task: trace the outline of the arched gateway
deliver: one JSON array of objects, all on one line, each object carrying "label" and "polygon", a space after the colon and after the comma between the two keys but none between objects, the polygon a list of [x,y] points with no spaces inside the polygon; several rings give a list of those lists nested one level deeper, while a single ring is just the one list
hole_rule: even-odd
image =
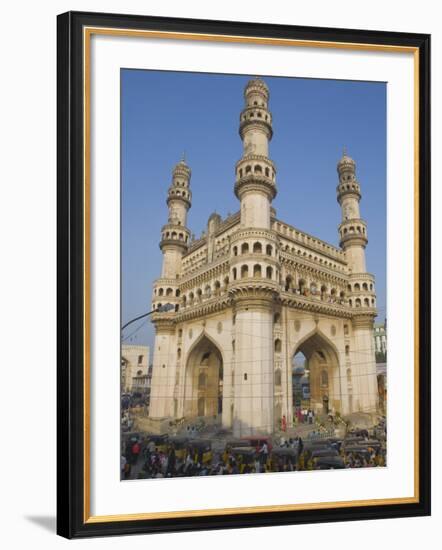
[{"label": "arched gateway", "polygon": [[297,346],[293,356],[301,352],[304,356],[306,360],[305,369],[309,379],[310,393],[310,407],[318,413],[327,414],[331,408],[341,412],[342,402],[342,389],[340,379],[339,359],[337,351],[334,345],[325,335],[315,330],[315,332],[303,338]]},{"label": "arched gateway", "polygon": [[222,355],[218,348],[206,335],[202,335],[193,347],[188,356],[186,364],[185,379],[184,406],[184,416],[189,418],[196,417],[211,417],[215,419],[222,413],[223,383],[223,366]]}]

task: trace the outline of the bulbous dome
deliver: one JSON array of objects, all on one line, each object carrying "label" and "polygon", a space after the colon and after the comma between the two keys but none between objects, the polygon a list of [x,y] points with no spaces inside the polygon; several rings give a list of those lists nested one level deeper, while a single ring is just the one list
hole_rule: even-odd
[{"label": "bulbous dome", "polygon": [[190,176],[191,170],[190,168],[183,157],[175,166],[173,170],[173,174],[175,175],[178,173],[188,176]]},{"label": "bulbous dome", "polygon": [[349,170],[355,171],[356,165],[355,161],[349,156],[347,154],[345,148],[343,154],[337,165],[337,169],[339,173],[340,172],[344,170]]},{"label": "bulbous dome", "polygon": [[263,81],[260,77],[256,77],[250,80],[249,80],[246,86],[244,91],[244,95],[247,96],[253,89],[257,90],[257,89],[263,93],[268,97],[269,93],[269,89],[267,85],[264,80]]}]

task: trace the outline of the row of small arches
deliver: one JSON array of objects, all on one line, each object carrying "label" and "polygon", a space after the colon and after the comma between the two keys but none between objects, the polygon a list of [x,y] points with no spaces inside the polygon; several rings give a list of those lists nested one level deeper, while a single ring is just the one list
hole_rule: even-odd
[{"label": "row of small arches", "polygon": [[163,239],[168,239],[179,240],[184,242],[188,242],[188,235],[184,235],[184,234],[180,232],[181,233],[174,232],[176,231],[171,232],[167,232],[163,233]]},{"label": "row of small arches", "polygon": [[[212,294],[210,287],[206,287],[204,296],[201,289],[197,289],[196,296],[192,291],[189,295],[189,299],[185,296],[183,296],[183,307],[193,304],[196,298],[199,302],[204,298],[210,298]],[[349,306],[358,308],[363,307],[376,307],[375,299],[364,298],[364,299],[357,298],[353,302],[352,298],[348,300]],[[266,279],[272,279],[272,271],[273,271],[271,267],[267,267],[266,272]],[[244,270],[241,274],[242,279],[248,277],[248,270]],[[162,307],[162,303],[155,303],[153,309],[158,309]],[[175,304],[174,308],[176,313],[179,311],[179,304]],[[235,281],[237,278],[236,273],[232,273]],[[261,277],[261,275],[253,275],[256,277]],[[236,271],[236,268],[233,269]]]},{"label": "row of small arches", "polygon": [[337,265],[327,260],[325,260],[316,256],[312,256],[312,254],[307,254],[307,252],[300,249],[291,248],[291,250],[289,245],[286,245],[283,249],[284,252],[286,252],[299,255],[313,261],[319,261],[319,263],[332,268],[336,269]]},{"label": "row of small arches", "polygon": [[159,288],[154,290],[154,294],[159,296],[163,296],[174,297],[172,296],[179,297],[180,295],[180,291],[181,290],[177,289],[175,291],[171,288],[170,287],[166,288],[161,287]]},{"label": "row of small arches", "polygon": [[[315,282],[311,282],[309,286],[304,279],[299,279],[297,285],[295,285],[292,276],[286,276],[284,288],[286,292],[296,292],[302,295],[318,295],[323,299],[329,297],[333,300],[340,299],[345,299],[345,292],[332,287],[329,292],[327,285],[318,286]],[[221,290],[221,285],[220,281],[216,280],[213,285],[213,290],[211,285],[206,285],[204,289],[198,288],[195,293],[191,292],[188,299],[193,300],[194,298],[211,297],[213,291],[217,296]],[[259,264],[255,264],[250,272],[254,278],[261,278],[265,272],[266,279],[273,279],[273,268],[269,265],[265,269]],[[162,287],[154,289],[154,295],[160,297],[180,297],[180,289],[175,290],[170,287],[165,288]],[[249,266],[245,264],[238,270],[236,267],[232,269],[233,280],[235,280],[249,277]],[[355,307],[375,305],[375,298],[355,298],[354,303]],[[349,284],[347,288],[349,292],[361,290],[361,284],[355,283],[353,287]],[[362,283],[362,290],[367,291],[368,289],[373,290],[373,284]],[[227,287],[229,280],[227,276],[224,281],[225,287]],[[275,322],[279,322],[279,314],[275,314]],[[354,302],[350,299],[348,304],[352,307]],[[187,298],[183,295],[183,301],[185,306]]]},{"label": "row of small arches", "polygon": [[251,174],[252,172],[256,174],[266,174],[264,175],[269,178],[271,177],[274,181],[275,177],[275,173],[273,170],[270,174],[270,169],[267,167],[264,168],[264,171],[260,164],[255,164],[252,169],[252,165],[248,165],[243,169],[244,168],[239,168],[237,172],[240,178],[242,178],[244,174],[245,175]]},{"label": "row of small arches", "polygon": [[172,189],[169,191],[169,195],[178,196],[182,196],[182,197],[187,199],[190,195],[189,192],[188,192],[184,190],[182,191],[178,190]]},{"label": "row of small arches", "polygon": [[329,296],[333,299],[338,299],[336,298],[345,299],[345,293],[343,290],[339,291],[336,288],[332,287],[329,292],[327,285],[323,285],[319,286],[315,281],[311,282],[309,286],[306,281],[302,278],[298,280],[297,284],[295,285],[293,277],[289,275],[285,280],[285,291],[288,292],[298,291],[302,295],[312,294],[313,295],[319,295],[323,298]]},{"label": "row of small arches", "polygon": [[357,292],[361,291],[361,289],[364,291],[373,291],[373,287],[374,288],[372,283],[369,284],[365,282],[361,284],[359,283],[354,283],[353,286],[350,284],[347,285],[347,290],[350,292]]},{"label": "row of small arches", "polygon": [[[259,111],[255,112],[253,111],[249,113],[248,118],[250,119],[255,117],[260,118],[264,118],[266,122],[269,118],[267,114],[263,116],[261,112]],[[245,121],[247,120],[247,114],[245,114],[242,116],[242,120]]]},{"label": "row of small arches", "polygon": [[233,280],[237,280],[239,278],[243,279],[252,276],[255,278],[259,278],[263,277],[265,272],[265,278],[269,279],[273,279],[273,269],[271,266],[267,266],[264,270],[260,264],[256,264],[253,266],[253,270],[250,270],[250,276],[249,273],[249,267],[246,263],[240,267],[239,271],[235,266],[232,270],[232,276]]},{"label": "row of small arches", "polygon": [[315,247],[320,249],[325,250],[337,256],[341,256],[344,254],[339,250],[334,247],[307,234],[305,234],[289,226],[277,222],[272,226],[276,231],[283,235],[287,235],[291,237],[299,240],[303,243],[306,243],[310,245],[315,245]]},{"label": "row of small arches", "polygon": [[[152,304],[152,309],[155,310],[156,310],[162,307],[163,304],[160,302],[161,303],[156,303]],[[174,309],[175,312],[178,312],[179,310],[179,304],[175,304]]]},{"label": "row of small arches", "polygon": [[[199,301],[210,298],[213,294],[218,295],[221,291],[221,285],[220,281],[216,280],[213,285],[213,289],[211,285],[207,285],[203,288],[205,289],[199,288],[195,291],[191,291],[188,296],[186,295],[182,296],[182,301],[183,307],[193,304],[195,300]],[[226,288],[229,282],[228,276],[224,280],[224,288]]]},{"label": "row of small arches", "polygon": [[[342,174],[341,179],[343,181],[354,181],[354,174],[352,173],[348,173],[343,175]],[[344,186],[348,190],[350,190],[350,188],[354,190],[357,189],[357,186],[353,185],[348,185]]]},{"label": "row of small arches", "polygon": [[361,226],[350,226],[349,228],[345,227],[342,232],[343,235],[345,235],[349,233],[355,233],[366,234],[366,230],[365,227]]},{"label": "row of small arches", "polygon": [[198,252],[193,252],[191,256],[186,259],[183,263],[184,266],[188,265],[191,266],[197,264],[199,265],[201,262],[206,260],[207,256],[207,250],[203,248]]},{"label": "row of small arches", "polygon": [[349,299],[349,306],[358,308],[359,307],[375,307],[376,303],[374,298],[368,299],[370,298],[366,298],[360,299],[362,298],[356,298],[355,300]]},{"label": "row of small arches", "polygon": [[[247,254],[251,251],[255,254],[259,254],[263,253],[263,246],[261,242],[258,241],[253,243],[252,247],[250,247],[248,242],[242,243],[240,247],[235,245],[232,249],[234,256],[238,256],[239,251],[242,254]],[[265,252],[267,256],[273,256],[273,246],[268,244],[265,248]]]}]

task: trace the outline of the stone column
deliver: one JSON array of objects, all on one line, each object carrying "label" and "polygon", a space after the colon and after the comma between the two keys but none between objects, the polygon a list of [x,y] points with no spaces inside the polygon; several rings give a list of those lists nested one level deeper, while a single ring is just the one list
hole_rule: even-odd
[{"label": "stone column", "polygon": [[273,364],[273,312],[272,303],[269,299],[252,297],[238,300],[236,304],[236,357],[234,379],[234,434],[239,437],[256,434],[267,434],[272,432],[274,422],[273,415],[274,387]]},{"label": "stone column", "polygon": [[352,355],[353,401],[353,407],[357,410],[364,412],[375,413],[378,409],[378,392],[376,366],[373,333],[373,317],[369,315],[359,315],[353,319],[353,345],[354,351]]},{"label": "stone column", "polygon": [[156,332],[154,349],[149,414],[150,418],[159,418],[170,417],[174,415],[174,392],[176,373],[176,367],[175,332],[173,322],[160,318],[171,314],[165,313],[154,313],[153,320],[155,324]]}]

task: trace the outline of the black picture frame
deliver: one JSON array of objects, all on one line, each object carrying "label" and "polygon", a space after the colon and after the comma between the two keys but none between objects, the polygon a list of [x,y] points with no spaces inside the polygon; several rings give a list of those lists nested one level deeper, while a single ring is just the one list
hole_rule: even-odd
[{"label": "black picture frame", "polygon": [[[235,528],[430,515],[430,201],[430,36],[426,34],[401,33],[201,20],[76,12],[69,12],[58,16],[57,63],[57,138],[58,222],[57,260],[58,282],[57,289],[58,313],[57,448],[57,531],[60,536],[70,538],[210,529]],[[83,111],[84,107],[83,66],[84,28],[89,26],[119,29],[133,29],[259,37],[376,45],[405,46],[415,48],[419,59],[419,174],[418,230],[419,258],[419,316],[418,383],[419,443],[418,460],[419,498],[415,503],[393,504],[307,510],[212,515],[208,516],[93,522],[85,518],[84,459],[85,380],[84,375],[84,230],[85,218],[83,188],[84,132]]]}]

